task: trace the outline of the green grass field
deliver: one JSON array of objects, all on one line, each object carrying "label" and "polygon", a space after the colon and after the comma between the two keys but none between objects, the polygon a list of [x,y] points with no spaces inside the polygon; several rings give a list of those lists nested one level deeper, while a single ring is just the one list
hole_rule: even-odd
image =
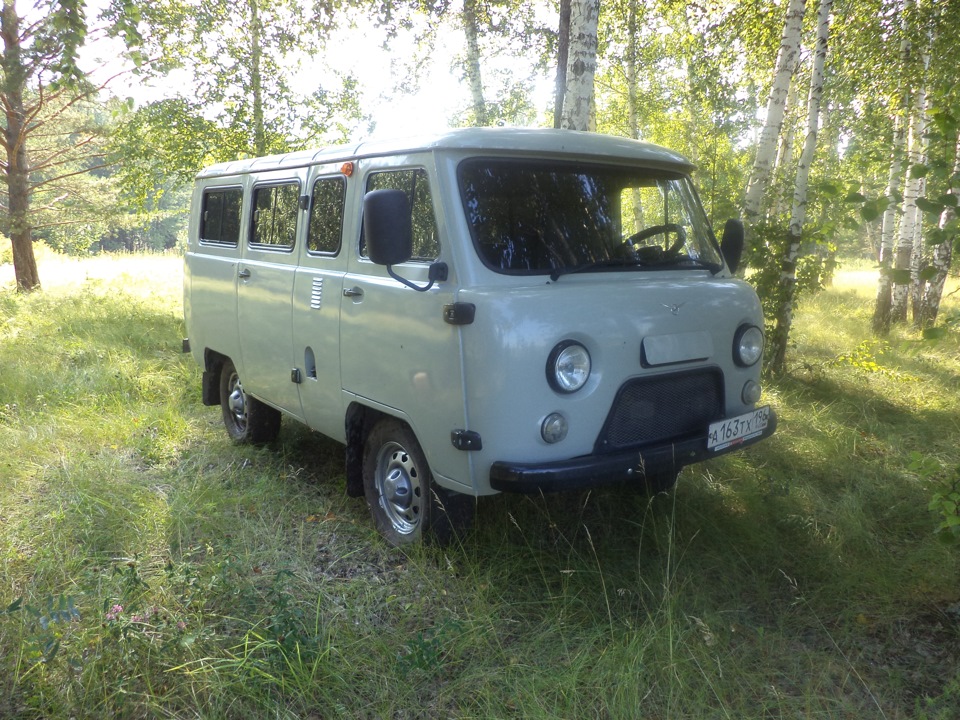
[{"label": "green grass field", "polygon": [[[345,497],[342,447],[287,421],[277,442],[266,448],[235,447],[228,442],[217,410],[200,404],[199,371],[181,351],[180,260],[171,256],[41,261],[42,293],[15,295],[8,268],[0,268],[0,718],[937,718],[960,718],[960,546],[936,528],[958,514],[948,495],[960,485],[960,330],[955,325],[936,341],[903,328],[881,341],[869,335],[875,274],[867,268],[841,268],[833,288],[800,304],[786,377],[765,388],[782,421],[777,436],[748,451],[685,469],[674,494],[646,498],[625,487],[542,498],[499,496],[480,500],[475,529],[459,547],[392,550],[377,537],[363,502]],[[958,293],[942,309],[947,319],[960,317]]]}]

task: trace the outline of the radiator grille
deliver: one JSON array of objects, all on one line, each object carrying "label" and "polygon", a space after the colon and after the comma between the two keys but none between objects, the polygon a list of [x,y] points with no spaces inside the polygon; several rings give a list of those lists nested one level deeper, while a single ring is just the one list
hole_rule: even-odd
[{"label": "radiator grille", "polygon": [[723,400],[722,393],[722,375],[719,369],[631,380],[624,384],[618,392],[595,447],[597,453],[614,451],[706,432],[709,423],[722,417]]}]

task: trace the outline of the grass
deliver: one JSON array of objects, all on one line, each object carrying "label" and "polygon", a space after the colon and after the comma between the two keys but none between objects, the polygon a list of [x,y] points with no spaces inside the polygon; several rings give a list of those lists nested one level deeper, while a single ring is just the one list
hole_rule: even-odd
[{"label": "grass", "polygon": [[[44,290],[25,297],[0,288],[0,718],[422,718],[960,718],[960,555],[935,532],[944,512],[927,506],[960,467],[960,338],[955,328],[935,342],[903,327],[881,342],[868,334],[874,281],[863,269],[841,270],[834,287],[799,307],[787,375],[765,389],[782,420],[778,435],[753,449],[685,470],[675,493],[647,499],[624,488],[537,498],[498,496],[480,502],[476,527],[462,546],[397,551],[378,540],[362,501],[345,497],[341,447],[289,422],[269,448],[238,448],[228,443],[216,410],[199,404],[199,372],[181,352],[179,261],[171,257],[41,261]],[[960,312],[955,294],[943,309],[950,318]]]}]

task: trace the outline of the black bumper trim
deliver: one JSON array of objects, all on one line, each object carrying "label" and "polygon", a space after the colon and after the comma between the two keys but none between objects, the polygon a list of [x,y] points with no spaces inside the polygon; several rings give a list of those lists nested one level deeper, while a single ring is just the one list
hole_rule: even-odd
[{"label": "black bumper trim", "polygon": [[493,462],[490,472],[490,484],[493,489],[504,492],[529,493],[551,492],[584,489],[635,479],[641,481],[645,473],[675,472],[686,466],[752,445],[772,435],[776,431],[777,417],[771,408],[768,427],[758,435],[718,451],[708,451],[706,435],[692,437],[665,444],[643,447],[632,450],[600,455],[596,454],[547,463],[517,463],[502,461]]}]

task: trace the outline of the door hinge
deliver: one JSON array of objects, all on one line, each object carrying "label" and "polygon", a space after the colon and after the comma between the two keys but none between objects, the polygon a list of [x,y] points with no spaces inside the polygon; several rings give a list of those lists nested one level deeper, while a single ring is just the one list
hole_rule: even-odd
[{"label": "door hinge", "polygon": [[298,384],[302,383],[302,376],[300,368],[293,368],[291,371],[291,382]]},{"label": "door hinge", "polygon": [[451,432],[451,442],[456,449],[464,451],[478,451],[482,449],[482,443],[481,436],[476,431],[460,430],[455,430]]}]

